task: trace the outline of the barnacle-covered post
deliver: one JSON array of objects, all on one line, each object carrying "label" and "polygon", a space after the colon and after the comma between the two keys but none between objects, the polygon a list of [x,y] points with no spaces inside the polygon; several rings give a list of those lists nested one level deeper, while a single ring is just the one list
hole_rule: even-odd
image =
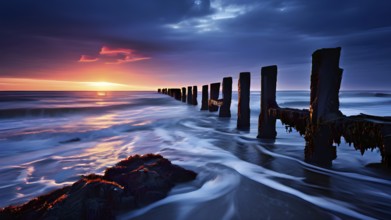
[{"label": "barnacle-covered post", "polygon": [[238,85],[238,109],[237,128],[240,129],[249,129],[250,125],[250,108],[249,104],[250,98],[250,84],[251,76],[250,72],[241,72],[239,76]]},{"label": "barnacle-covered post", "polygon": [[198,95],[198,91],[197,86],[193,86],[192,94],[193,92],[192,97],[192,104],[194,105],[198,105],[197,97]]},{"label": "barnacle-covered post", "polygon": [[186,94],[186,87],[182,87],[182,95],[181,93],[182,97],[182,102],[186,102],[187,95]]},{"label": "barnacle-covered post", "polygon": [[192,104],[193,99],[192,96],[193,95],[192,90],[192,86],[188,86],[188,90],[187,93],[188,91],[187,98],[187,104]]},{"label": "barnacle-covered post", "polygon": [[232,77],[226,77],[224,78],[223,79],[223,84],[222,88],[223,98],[223,103],[221,107],[220,106],[219,117],[231,117],[231,111],[230,111],[232,95]]},{"label": "barnacle-covered post", "polygon": [[[218,100],[220,88],[220,83],[213,83],[211,84],[210,85],[210,99],[213,100]],[[210,112],[214,112],[218,111],[218,109],[219,107],[208,102],[209,110]]]},{"label": "barnacle-covered post", "polygon": [[203,85],[202,88],[202,103],[200,111],[201,110],[208,110],[208,97],[209,99],[208,95],[209,97],[208,92],[208,85]]},{"label": "barnacle-covered post", "polygon": [[278,108],[276,101],[276,94],[277,72],[277,65],[262,67],[261,72],[261,112],[259,116],[258,129],[258,138],[265,139],[273,139],[277,136],[276,127],[276,116],[269,114],[269,108]]},{"label": "barnacle-covered post", "polygon": [[330,48],[317,50],[312,55],[311,89],[310,102],[310,116],[308,125],[305,136],[307,142],[306,153],[306,159],[312,161],[323,164],[331,164],[331,162],[336,156],[336,152],[335,147],[332,146],[333,142],[332,128],[326,124],[335,120],[344,115],[339,110],[339,93],[343,70],[339,66],[341,47],[337,48]]}]

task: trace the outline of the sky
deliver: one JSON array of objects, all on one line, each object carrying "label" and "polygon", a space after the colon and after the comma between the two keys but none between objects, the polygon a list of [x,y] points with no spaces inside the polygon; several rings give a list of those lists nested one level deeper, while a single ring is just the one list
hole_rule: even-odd
[{"label": "sky", "polygon": [[154,90],[161,87],[179,87],[193,85],[202,85],[221,81],[223,77],[233,76],[235,90],[239,72],[252,72],[252,90],[260,90],[260,70],[262,66],[278,65],[278,90],[300,89],[309,90],[311,66],[311,55],[316,49],[332,47],[342,47],[341,62],[340,66],[344,71],[341,89],[348,90],[390,90],[391,80],[391,0],[385,0],[252,0],[69,0],[5,0],[0,2],[0,90],[93,90],[98,88],[110,90]]}]

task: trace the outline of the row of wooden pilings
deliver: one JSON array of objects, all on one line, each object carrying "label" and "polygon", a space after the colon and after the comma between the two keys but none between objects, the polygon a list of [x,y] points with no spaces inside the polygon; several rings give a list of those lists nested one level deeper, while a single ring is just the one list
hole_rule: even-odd
[{"label": "row of wooden pilings", "polygon": [[[369,149],[379,148],[383,164],[391,166],[391,117],[370,116],[361,114],[357,116],[344,116],[339,109],[339,93],[343,71],[339,66],[341,48],[328,48],[315,51],[312,56],[311,86],[310,103],[309,109],[280,108],[276,101],[277,66],[267,66],[261,68],[261,109],[258,126],[258,139],[276,139],[276,119],[280,119],[289,131],[293,128],[303,135],[306,141],[305,154],[306,160],[325,165],[331,165],[331,161],[336,158],[336,148],[333,144],[339,144],[342,137],[362,153]],[[230,109],[232,94],[232,77],[224,77],[222,84],[223,99],[219,99],[220,83],[210,83],[210,94],[208,90],[209,85],[202,86],[202,101],[201,110],[219,111],[219,117],[231,117]],[[250,85],[251,77],[249,72],[243,72],[239,74],[238,87],[238,105],[237,128],[243,130],[250,129]],[[158,89],[159,93],[167,94],[177,99],[192,105],[197,105],[197,86],[189,86],[186,93],[186,86],[181,89],[173,88]]]},{"label": "row of wooden pilings", "polygon": [[[219,111],[219,117],[231,117],[231,113],[232,87],[232,77],[224,77],[222,83],[222,94],[223,98],[219,99],[221,83],[212,83],[209,85],[202,85],[202,98],[200,111],[206,111],[215,112]],[[250,80],[251,76],[249,72],[243,72],[239,74],[238,89],[238,109],[237,128],[240,129],[245,130],[250,128]],[[198,94],[197,86],[188,86],[186,94],[186,87],[182,87],[182,89],[176,88],[168,88],[158,89],[158,92],[161,93],[166,94],[180,101],[185,102],[191,105],[197,105],[197,92]],[[209,91],[209,86],[210,88],[210,94]]]}]

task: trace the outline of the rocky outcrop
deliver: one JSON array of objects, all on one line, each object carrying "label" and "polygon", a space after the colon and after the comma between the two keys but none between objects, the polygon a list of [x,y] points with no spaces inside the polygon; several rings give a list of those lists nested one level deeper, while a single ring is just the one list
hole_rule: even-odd
[{"label": "rocky outcrop", "polygon": [[139,155],[132,156],[118,163],[113,167],[106,169],[104,175],[91,174],[83,177],[72,185],[62,188],[43,196],[38,197],[20,206],[10,206],[0,210],[0,219],[114,219],[117,212],[135,209],[146,205],[166,197],[168,193],[175,184],[188,181],[194,180],[197,174],[193,172],[172,164],[171,162],[160,155],[149,154],[141,156]]}]

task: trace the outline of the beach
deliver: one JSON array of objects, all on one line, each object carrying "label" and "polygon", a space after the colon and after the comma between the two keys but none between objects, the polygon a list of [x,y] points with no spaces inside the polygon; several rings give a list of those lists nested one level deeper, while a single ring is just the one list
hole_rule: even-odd
[{"label": "beach", "polygon": [[[198,173],[196,180],[176,186],[167,197],[140,209],[118,215],[118,219],[159,219],[214,219],[302,219],[307,218],[330,219],[387,219],[391,214],[391,197],[388,193],[391,189],[391,176],[389,170],[381,166],[381,156],[377,149],[362,154],[343,142],[337,147],[337,157],[330,167],[321,167],[306,162],[304,158],[305,141],[296,131],[289,133],[281,123],[277,122],[277,139],[273,141],[260,140],[256,138],[258,130],[258,116],[260,112],[260,92],[251,92],[250,100],[251,118],[249,131],[236,130],[237,104],[237,92],[232,93],[231,118],[219,118],[218,114],[199,110],[201,106],[191,106],[155,92],[0,92],[0,195],[0,207],[24,203],[33,198],[70,184],[89,173],[100,173],[120,160],[136,154],[159,153],[175,164]],[[346,115],[366,114],[385,116],[391,111],[391,96],[389,91],[342,91],[340,95],[341,111]],[[278,91],[277,102],[281,107],[309,108],[309,91]],[[201,103],[200,93],[197,102]]]}]

